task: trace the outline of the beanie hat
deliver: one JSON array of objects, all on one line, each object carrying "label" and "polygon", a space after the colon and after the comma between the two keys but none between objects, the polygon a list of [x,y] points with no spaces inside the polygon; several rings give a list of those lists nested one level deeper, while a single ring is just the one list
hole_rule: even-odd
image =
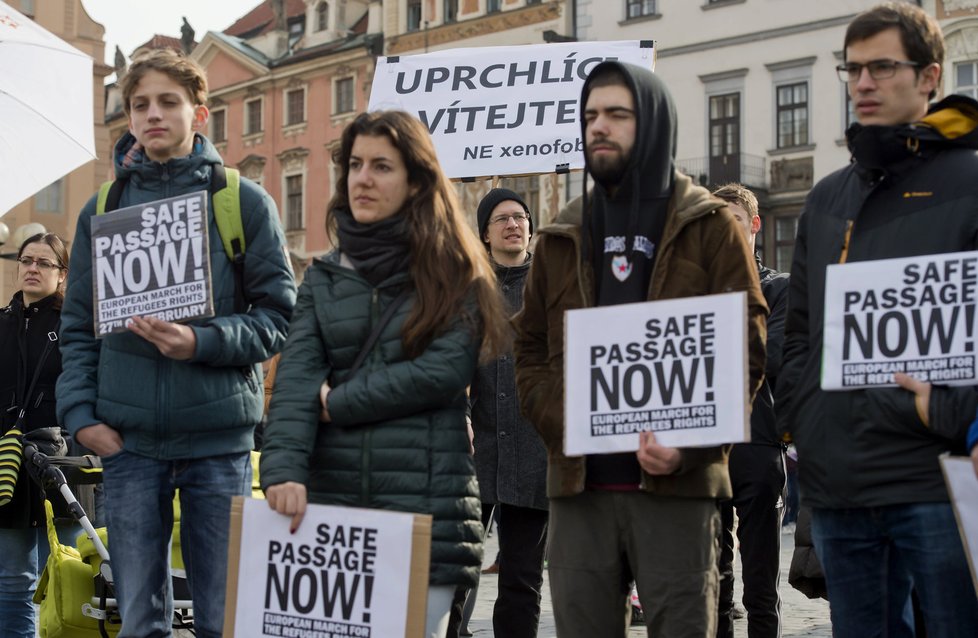
[{"label": "beanie hat", "polygon": [[485,235],[490,216],[497,205],[505,201],[511,200],[520,204],[528,216],[529,230],[531,234],[533,230],[532,223],[532,218],[526,204],[520,196],[514,191],[504,188],[496,188],[489,191],[481,201],[477,210],[477,219],[479,230],[479,235],[480,241]]}]

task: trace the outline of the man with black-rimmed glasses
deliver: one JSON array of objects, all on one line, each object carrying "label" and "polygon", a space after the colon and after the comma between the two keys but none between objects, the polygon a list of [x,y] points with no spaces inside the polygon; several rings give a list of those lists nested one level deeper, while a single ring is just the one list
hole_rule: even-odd
[{"label": "man with black-rimmed glasses", "polygon": [[782,369],[776,392],[779,426],[791,435],[798,450],[800,489],[804,503],[812,507],[812,536],[826,576],[834,637],[914,636],[910,591],[917,593],[929,637],[978,636],[978,604],[938,460],[944,452],[963,454],[967,427],[974,417],[978,396],[973,388],[923,384],[898,373],[895,380],[901,386],[828,392],[820,389],[826,269],[831,264],[969,251],[978,249],[978,102],[956,95],[930,106],[929,101],[939,92],[944,52],[943,36],[936,21],[916,5],[901,2],[882,4],[857,16],[846,30],[844,63],[837,70],[846,84],[859,122],[846,131],[853,163],[821,180],[810,193],[801,216],[791,272]]}]

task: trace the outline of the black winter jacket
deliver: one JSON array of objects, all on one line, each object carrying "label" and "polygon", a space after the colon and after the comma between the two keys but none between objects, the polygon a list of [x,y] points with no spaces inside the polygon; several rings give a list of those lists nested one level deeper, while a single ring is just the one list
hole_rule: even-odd
[{"label": "black winter jacket", "polygon": [[[515,361],[512,353],[507,353],[478,369],[471,385],[470,401],[474,436],[475,462],[482,502],[498,503],[544,510],[548,509],[546,490],[547,456],[542,440],[531,423],[521,415],[515,380]],[[523,290],[531,262],[529,258],[525,263],[511,268],[495,264],[498,288],[506,301],[509,315],[519,312],[523,305]]]},{"label": "black winter jacket", "polygon": [[763,382],[753,402],[750,419],[752,444],[781,445],[781,438],[777,431],[774,403],[774,393],[782,363],[782,353],[784,334],[784,324],[787,307],[789,276],[762,265],[759,259],[755,258],[757,263],[762,292],[770,310],[767,322],[767,358]]},{"label": "black winter jacket", "polygon": [[[277,372],[263,447],[260,470],[262,488],[292,480],[307,485],[309,502],[429,514],[433,515],[430,584],[474,586],[482,559],[482,529],[478,491],[465,422],[466,388],[474,373],[481,341],[478,334],[462,321],[433,340],[422,354],[409,360],[403,351],[401,329],[410,311],[413,297],[398,309],[360,369],[351,377],[348,373],[379,317],[409,281],[406,274],[395,275],[374,288],[353,268],[341,265],[336,251],[313,263],[305,274]],[[320,422],[319,387],[328,379],[331,389],[328,399],[331,423]]]},{"label": "black winter jacket", "polygon": [[[19,398],[24,395],[34,376],[39,358],[50,340],[49,334],[57,335],[59,330],[61,299],[53,295],[25,308],[21,292],[16,292],[8,306],[0,310],[0,386],[0,433],[4,433],[15,423],[18,413]],[[42,366],[33,394],[27,402],[26,431],[58,425],[55,414],[55,383],[61,371],[61,359],[56,339]],[[22,464],[13,500],[0,508],[0,528],[22,528],[43,526],[45,522],[42,491],[30,478]]]},{"label": "black winter jacket", "polygon": [[929,401],[929,428],[917,416],[913,393],[897,388],[828,392],[820,390],[826,266],[844,259],[850,262],[977,250],[978,239],[978,102],[954,95],[933,106],[924,121],[899,127],[851,127],[847,133],[855,162],[821,180],[809,194],[799,224],[790,281],[783,364],[777,394],[779,428],[790,433],[798,449],[800,489],[807,506],[844,509],[949,500],[938,460],[943,452],[964,453],[965,435],[978,405],[975,388],[934,385]]}]

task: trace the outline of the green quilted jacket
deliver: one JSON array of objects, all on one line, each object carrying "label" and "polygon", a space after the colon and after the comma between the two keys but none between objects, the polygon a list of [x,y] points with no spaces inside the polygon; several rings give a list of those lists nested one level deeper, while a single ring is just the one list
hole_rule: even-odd
[{"label": "green quilted jacket", "polygon": [[[311,264],[304,278],[276,377],[260,467],[262,488],[291,480],[307,485],[309,502],[432,514],[433,518],[430,584],[474,586],[482,559],[480,501],[465,422],[466,388],[476,368],[480,339],[476,332],[461,321],[435,339],[421,355],[409,361],[403,351],[400,334],[414,298],[399,308],[357,374],[350,377],[349,370],[383,311],[409,281],[406,274],[396,275],[375,288],[356,272],[340,263],[336,252]],[[331,423],[320,422],[319,388],[327,379],[332,389],[328,397]]]}]

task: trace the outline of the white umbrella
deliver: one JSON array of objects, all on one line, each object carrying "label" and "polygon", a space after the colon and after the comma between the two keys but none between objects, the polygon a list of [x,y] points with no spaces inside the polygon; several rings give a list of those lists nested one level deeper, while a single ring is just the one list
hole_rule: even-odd
[{"label": "white umbrella", "polygon": [[25,199],[84,163],[95,159],[93,108],[93,61],[90,57],[61,40],[0,0],[0,217]]}]

